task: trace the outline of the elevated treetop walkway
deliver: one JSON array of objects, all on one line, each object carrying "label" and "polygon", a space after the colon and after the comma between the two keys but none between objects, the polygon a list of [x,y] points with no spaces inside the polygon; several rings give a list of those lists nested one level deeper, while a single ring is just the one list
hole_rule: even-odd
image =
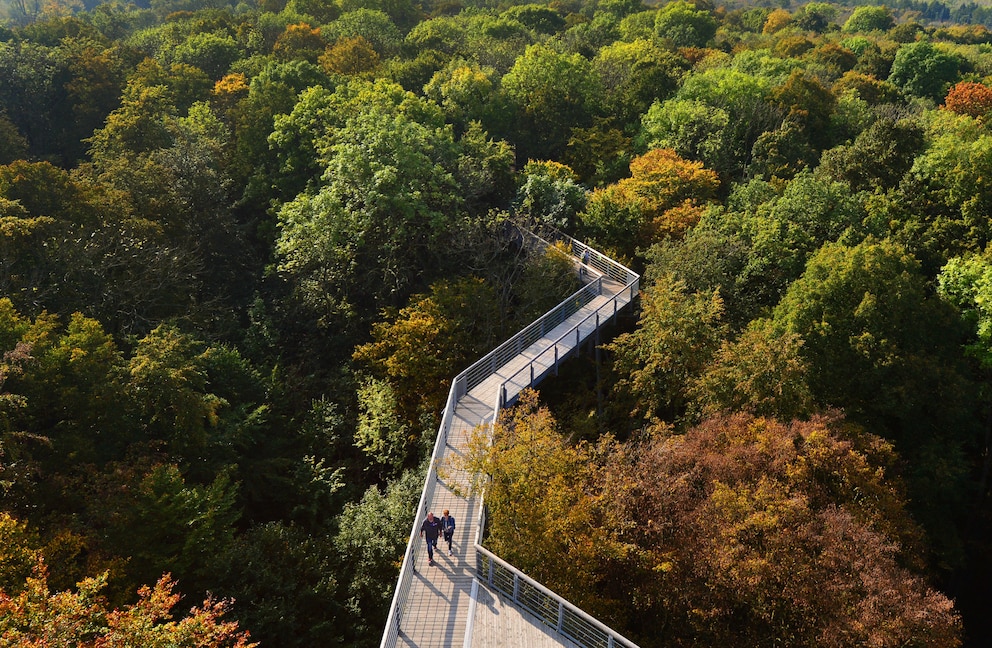
[{"label": "elevated treetop walkway", "polygon": [[[513,402],[521,391],[556,373],[561,362],[579,351],[586,340],[598,340],[598,331],[636,298],[639,288],[639,276],[617,262],[571,238],[554,231],[541,237],[521,230],[526,245],[542,248],[553,242],[562,244],[586,282],[578,291],[455,377],[451,385],[380,647],[396,646],[477,648],[522,646],[539,648],[543,646],[637,647],[625,638],[554,594],[481,546],[485,522],[483,499],[469,490],[470,476],[458,468],[457,458],[467,452],[469,436],[478,425],[495,422],[501,408]],[[447,508],[457,523],[451,554],[440,541],[433,566],[428,566],[425,544],[418,533],[428,511],[438,516]]]}]

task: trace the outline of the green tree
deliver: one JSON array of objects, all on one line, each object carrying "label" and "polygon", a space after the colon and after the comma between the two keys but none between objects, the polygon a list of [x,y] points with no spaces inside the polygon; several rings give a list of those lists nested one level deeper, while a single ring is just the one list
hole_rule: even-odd
[{"label": "green tree", "polygon": [[[424,288],[443,265],[448,242],[463,222],[463,210],[499,186],[510,163],[508,151],[472,128],[457,142],[437,106],[384,81],[371,85],[355,82],[330,95],[313,91],[300,98],[309,105],[279,124],[277,144],[286,146],[288,163],[299,158],[308,165],[315,149],[319,152],[318,164],[323,173],[323,183],[284,205],[279,212],[281,233],[277,245],[281,270],[298,279],[301,294],[323,316],[357,309],[359,317],[366,317],[387,306],[399,307],[415,290]],[[461,183],[474,178],[475,186],[468,188]],[[317,120],[306,120],[316,112]]]},{"label": "green tree", "polygon": [[969,347],[969,351],[985,366],[992,366],[992,313],[988,310],[991,303],[986,298],[992,288],[992,268],[985,254],[952,258],[942,269],[938,279],[939,293],[962,311],[963,318],[971,324],[978,339]]},{"label": "green tree", "polygon": [[495,71],[490,68],[482,68],[476,64],[457,59],[451,61],[443,70],[439,70],[423,88],[425,95],[437,104],[444,110],[447,120],[461,129],[465,129],[471,121],[476,120],[485,123],[490,123],[498,117],[492,112],[497,103],[497,80]]},{"label": "green tree", "polygon": [[669,3],[659,10],[655,22],[655,32],[658,37],[669,41],[676,47],[705,47],[715,34],[717,27],[716,21],[709,11],[698,9],[696,5],[689,2],[676,1]]},{"label": "green tree", "polygon": [[709,366],[691,388],[695,408],[708,413],[745,411],[779,420],[790,420],[807,415],[811,411],[812,399],[807,382],[808,368],[800,353],[803,342],[799,335],[775,331],[770,320],[758,319],[751,322],[736,340],[724,340]]},{"label": "green tree", "polygon": [[642,119],[642,125],[647,146],[651,148],[663,148],[672,149],[682,157],[703,162],[709,168],[724,169],[732,164],[729,137],[730,115],[721,108],[711,106],[702,101],[692,100],[671,99],[651,106]]},{"label": "green tree", "polygon": [[866,213],[859,201],[853,198],[845,185],[821,180],[807,172],[800,174],[787,185],[781,195],[762,200],[758,205],[745,207],[739,223],[743,234],[751,243],[751,258],[741,277],[742,282],[752,284],[754,290],[763,292],[767,305],[773,305],[781,296],[790,283],[803,273],[808,258],[826,242],[837,240],[843,236],[855,241],[861,240],[866,234],[865,227]]},{"label": "green tree", "polygon": [[143,582],[151,574],[169,571],[181,577],[190,591],[204,591],[209,588],[212,561],[227,549],[234,537],[234,526],[241,514],[236,504],[237,489],[225,471],[204,487],[188,483],[175,464],[161,464],[150,468],[146,474],[134,473],[137,482],[120,484],[116,493],[103,502],[91,502],[91,506],[104,509],[94,512],[104,528],[106,546],[127,559],[126,572],[133,582]]},{"label": "green tree", "polygon": [[907,174],[902,178],[898,192],[892,192],[890,204],[880,203],[879,210],[883,218],[887,218],[894,236],[910,248],[926,265],[929,272],[935,273],[950,257],[984,249],[991,237],[988,216],[992,211],[986,188],[992,141],[985,128],[971,118],[946,111],[936,111],[927,125],[925,136],[926,148],[915,159]]},{"label": "green tree", "polygon": [[168,441],[172,450],[180,455],[202,452],[207,443],[207,429],[218,424],[221,409],[228,403],[208,391],[207,376],[204,365],[206,353],[202,344],[172,326],[160,325],[140,341],[128,365],[129,387],[133,394],[149,437]]},{"label": "green tree", "polygon": [[559,13],[552,8],[537,4],[524,4],[511,7],[503,12],[502,16],[515,20],[538,33],[548,35],[556,33],[564,29],[566,22]]},{"label": "green tree", "polygon": [[895,120],[883,118],[878,120],[855,138],[852,144],[842,145],[824,152],[816,174],[847,182],[854,191],[896,188],[902,178],[910,169],[917,154],[923,150],[925,144],[923,129],[916,123],[909,120]]},{"label": "green tree", "polygon": [[518,149],[518,157],[522,159],[558,159],[563,152],[573,127],[589,127],[593,116],[599,111],[602,100],[602,85],[588,61],[579,55],[560,54],[543,45],[529,46],[502,78],[501,88],[517,115],[518,121],[515,139]]},{"label": "green tree", "polygon": [[338,532],[334,535],[334,543],[343,559],[352,564],[362,565],[362,569],[346,570],[350,577],[345,587],[349,597],[351,614],[348,629],[349,638],[355,636],[371,646],[380,639],[398,575],[400,564],[410,538],[411,518],[423,488],[424,470],[409,470],[383,488],[372,486],[365,492],[360,501],[346,505],[337,519]]},{"label": "green tree", "polygon": [[172,57],[175,62],[187,64],[201,69],[212,79],[216,80],[221,78],[241,55],[240,49],[232,36],[222,32],[203,32],[191,35],[187,40],[173,50]]},{"label": "green tree", "polygon": [[28,143],[31,154],[37,156],[60,156],[65,134],[67,113],[63,110],[68,104],[65,86],[58,81],[65,71],[65,53],[57,47],[47,46],[28,40],[0,42],[0,106]]},{"label": "green tree", "polygon": [[631,43],[618,41],[602,47],[591,63],[602,81],[605,91],[606,112],[617,116],[622,124],[632,124],[644,114],[654,101],[664,100],[675,92],[687,68],[687,61],[647,40],[637,40]]},{"label": "green tree", "polygon": [[842,31],[849,33],[862,33],[874,31],[887,31],[893,27],[895,23],[891,10],[884,6],[862,6],[856,8],[842,27]]},{"label": "green tree", "polygon": [[402,33],[387,13],[378,9],[364,8],[359,8],[352,11],[347,11],[333,22],[321,27],[320,32],[322,38],[331,43],[335,42],[342,38],[360,36],[371,44],[381,59],[388,59],[399,53],[403,40]]},{"label": "green tree", "polygon": [[548,224],[558,229],[567,231],[572,229],[577,215],[585,206],[588,192],[578,184],[573,171],[564,165],[552,162],[543,163],[530,161],[524,169],[524,180],[517,193],[517,201],[521,212],[535,222]]},{"label": "green tree", "polygon": [[[830,242],[809,259],[805,272],[790,287],[772,315],[777,330],[799,334],[805,342],[800,354],[810,364],[809,383],[816,403],[844,408],[850,418],[895,441],[896,448],[914,468],[909,477],[917,512],[945,560],[959,560],[959,538],[953,519],[964,491],[964,447],[978,430],[967,412],[972,387],[966,379],[958,350],[962,332],[947,305],[927,292],[918,262],[899,244],[869,238],[854,247]],[[943,404],[939,409],[927,406],[938,393]]]},{"label": "green tree", "polygon": [[666,420],[674,420],[684,415],[689,398],[688,389],[709,364],[726,333],[726,325],[722,322],[723,306],[718,291],[687,293],[683,280],[663,276],[643,291],[641,312],[636,330],[619,336],[606,347],[615,354],[615,370],[618,376],[615,390],[633,399],[635,413],[648,420],[660,417]]},{"label": "green tree", "polygon": [[252,635],[261,644],[273,643],[291,648],[333,644],[352,634],[340,588],[352,570],[343,569],[339,562],[331,539],[319,534],[309,534],[298,527],[276,521],[257,525],[239,535],[225,552],[216,556],[209,568],[218,575],[212,580],[216,594],[231,598],[237,602],[237,616],[241,625],[251,629]]},{"label": "green tree", "polygon": [[938,102],[944,98],[949,87],[957,81],[964,62],[958,56],[947,53],[927,40],[902,44],[896,52],[888,80],[909,94]]},{"label": "green tree", "polygon": [[831,4],[823,2],[811,2],[804,5],[794,16],[793,23],[801,29],[814,32],[821,33],[827,29],[831,21],[837,14],[837,7]]},{"label": "green tree", "polygon": [[[781,124],[781,111],[770,101],[773,84],[769,77],[719,66],[688,76],[674,98],[675,102],[694,102],[671,104],[675,112],[671,118],[652,117],[650,110],[645,124],[658,123],[662,136],[675,138],[679,146],[696,147],[697,152],[685,151],[693,158],[704,161],[715,170],[725,175],[737,174],[747,165],[755,142],[761,134]],[[688,136],[678,133],[684,125],[689,125]],[[704,108],[708,107],[709,115]]]}]

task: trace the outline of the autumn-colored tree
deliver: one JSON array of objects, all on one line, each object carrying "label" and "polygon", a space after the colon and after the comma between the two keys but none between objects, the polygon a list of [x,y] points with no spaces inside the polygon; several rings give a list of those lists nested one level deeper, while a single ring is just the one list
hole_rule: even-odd
[{"label": "autumn-colored tree", "polygon": [[862,99],[870,104],[893,103],[898,100],[899,90],[895,85],[886,81],[880,81],[873,76],[854,70],[850,70],[834,83],[833,88],[834,93],[840,95],[847,91],[854,91]]},{"label": "autumn-colored tree", "polygon": [[772,90],[772,100],[780,107],[787,118],[801,125],[810,141],[819,147],[826,146],[829,141],[828,130],[835,103],[834,95],[817,80],[797,70],[788,77],[785,83]]},{"label": "autumn-colored tree", "polygon": [[327,46],[327,42],[321,34],[321,28],[313,28],[304,22],[288,25],[285,30],[278,38],[273,48],[273,54],[282,60],[289,60],[302,59],[314,64]]},{"label": "autumn-colored tree", "polygon": [[986,118],[992,109],[992,88],[981,83],[962,81],[951,87],[946,96],[943,107],[958,114],[968,115],[977,118]]},{"label": "autumn-colored tree", "polygon": [[361,36],[355,36],[340,39],[329,47],[318,59],[321,67],[330,73],[348,75],[360,75],[372,72],[379,66],[379,56],[370,43]]},{"label": "autumn-colored tree", "polygon": [[644,206],[649,214],[657,214],[688,199],[696,204],[702,204],[714,197],[719,185],[719,181],[715,172],[704,168],[702,164],[683,159],[670,149],[655,149],[633,160],[630,167],[632,177],[617,184],[631,196],[635,196],[643,201]]},{"label": "autumn-colored tree", "polygon": [[598,614],[622,606],[602,595],[608,582],[606,563],[629,552],[620,533],[633,522],[615,515],[604,496],[614,480],[605,462],[614,443],[607,437],[595,445],[584,443],[574,446],[566,442],[549,410],[539,404],[536,392],[525,390],[514,407],[503,412],[495,426],[479,428],[472,437],[468,468],[484,479],[477,486],[483,488],[490,521],[486,546],[495,553],[581,607]]},{"label": "autumn-colored tree", "polygon": [[487,314],[498,310],[495,291],[478,278],[466,278],[455,281],[442,281],[432,285],[430,293],[412,297],[411,302],[397,313],[374,325],[372,331],[374,341],[356,348],[354,359],[369,365],[377,376],[387,379],[394,387],[401,415],[410,425],[417,425],[422,414],[433,414],[441,410],[451,381],[459,371],[485,352],[496,339],[495,320]]},{"label": "autumn-colored tree", "polygon": [[51,592],[48,583],[47,567],[39,562],[23,591],[12,595],[0,590],[0,646],[77,646],[81,648],[122,648],[141,645],[151,648],[250,648],[258,644],[249,642],[249,632],[238,629],[238,622],[221,620],[231,609],[231,601],[206,599],[200,607],[193,607],[187,615],[175,619],[173,610],[181,597],[175,592],[176,582],[168,575],[163,576],[153,587],[144,586],[138,591],[139,601],[121,609],[110,609],[100,593],[107,583],[107,574],[81,581],[77,591]]},{"label": "autumn-colored tree", "polygon": [[[36,533],[28,528],[27,524],[18,520],[4,511],[0,516],[0,591],[13,595],[19,592],[37,564],[39,540]],[[0,400],[6,395],[0,392]],[[0,449],[4,441],[0,439]],[[4,415],[0,409],[0,416]]]},{"label": "autumn-colored tree", "polygon": [[784,58],[797,58],[815,46],[812,42],[804,36],[796,35],[797,36],[784,37],[779,39],[774,46],[773,51],[777,56]]},{"label": "autumn-colored tree", "polygon": [[787,26],[792,22],[792,14],[788,11],[784,9],[775,9],[768,15],[762,31],[766,34],[773,34]]},{"label": "autumn-colored tree", "polygon": [[631,451],[622,469],[632,480],[619,502],[623,518],[637,521],[621,530],[622,538],[638,547],[615,577],[625,579],[624,600],[638,600],[638,614],[630,620],[629,632],[645,646],[735,645],[758,646],[781,640],[796,646],[852,647],[865,645],[954,647],[961,645],[961,622],[951,600],[934,590],[904,562],[919,544],[919,532],[906,512],[906,500],[892,471],[898,461],[890,445],[835,418],[824,417],[788,424],[741,414],[708,419],[682,436],[660,431]]},{"label": "autumn-colored tree", "polygon": [[631,177],[617,182],[617,188],[628,200],[637,204],[642,213],[643,223],[637,239],[641,245],[650,245],[661,233],[682,234],[692,218],[679,222],[678,214],[665,215],[671,209],[701,206],[714,197],[719,186],[719,179],[715,172],[705,168],[702,163],[683,159],[671,149],[655,149],[632,160],[630,165]]},{"label": "autumn-colored tree", "polygon": [[716,173],[704,167],[702,163],[684,159],[670,149],[656,149],[634,159],[630,165],[631,176],[592,193],[586,208],[580,217],[585,235],[606,246],[625,259],[632,259],[641,251],[666,236],[680,238],[700,220],[707,204],[715,195],[720,183]]}]

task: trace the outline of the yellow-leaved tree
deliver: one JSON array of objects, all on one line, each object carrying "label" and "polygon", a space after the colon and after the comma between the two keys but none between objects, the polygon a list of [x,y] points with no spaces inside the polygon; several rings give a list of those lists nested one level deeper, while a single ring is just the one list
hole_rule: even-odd
[{"label": "yellow-leaved tree", "polygon": [[495,427],[484,426],[478,429],[470,442],[469,469],[480,478],[475,487],[484,489],[486,506],[491,520],[485,545],[496,554],[585,610],[615,618],[623,606],[611,594],[612,588],[607,575],[634,550],[621,532],[630,521],[620,518],[609,506],[609,491],[623,491],[623,474],[610,468],[616,445],[612,437],[605,437],[596,444],[582,442],[574,446],[560,433],[551,411],[539,404],[536,391],[524,390],[514,408],[503,411]]}]

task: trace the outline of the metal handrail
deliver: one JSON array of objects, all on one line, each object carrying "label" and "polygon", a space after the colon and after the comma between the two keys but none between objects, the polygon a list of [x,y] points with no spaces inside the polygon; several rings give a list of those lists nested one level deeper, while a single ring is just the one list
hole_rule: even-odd
[{"label": "metal handrail", "polygon": [[528,611],[543,624],[581,646],[591,646],[607,648],[638,648],[636,644],[553,592],[483,547],[477,544],[477,575],[490,589],[498,591],[511,599],[514,604]]},{"label": "metal handrail", "polygon": [[386,648],[395,645],[399,630],[403,604],[416,568],[414,553],[419,533],[419,524],[427,512],[428,503],[432,500],[437,480],[437,468],[440,456],[440,451],[446,443],[447,435],[458,397],[456,395],[456,381],[453,381],[451,386],[433,450],[428,465],[425,477],[425,484],[416,511],[412,528],[388,615],[386,628],[380,646]]},{"label": "metal handrail", "polygon": [[[572,349],[577,349],[581,341],[581,328],[594,317],[596,322],[590,332],[599,329],[601,325],[600,314],[603,309],[613,305],[613,311],[607,319],[615,318],[618,311],[633,300],[638,289],[639,281],[639,276],[622,291],[615,294],[608,302],[589,314],[568,331],[562,334],[549,346],[531,360],[514,374],[502,381],[498,390],[500,405],[504,406],[513,399],[506,398],[506,386],[516,382],[516,378],[526,371],[530,374],[527,383],[527,387],[533,387],[538,380],[540,374],[536,374],[533,369],[548,354],[553,353],[554,359],[550,366],[557,367],[558,363],[566,357],[559,355],[559,345],[563,345],[566,339],[571,337],[574,333],[576,341],[574,346],[565,348]],[[620,298],[625,295],[630,295],[624,303],[620,305]],[[602,279],[598,283],[601,291]]]},{"label": "metal handrail", "polygon": [[[612,298],[614,316],[620,307],[618,297],[629,292],[630,297],[623,305],[633,301],[639,285],[639,275],[595,250],[559,232],[554,240],[565,242],[578,265],[596,270],[599,277],[585,285],[541,317],[456,376],[452,382],[425,477],[425,484],[415,513],[410,536],[391,604],[380,648],[392,648],[398,637],[403,607],[416,568],[414,557],[421,522],[428,510],[428,503],[432,500],[438,479],[437,469],[458,400],[533,343],[602,293],[603,276],[623,282],[625,289]],[[500,409],[505,403],[505,380],[499,388],[492,420],[496,422]],[[485,521],[484,500],[480,509],[480,523],[477,530],[476,549],[480,548]],[[544,238],[523,229],[541,246],[551,246]],[[579,326],[594,315],[598,318],[600,308],[582,320]],[[563,335],[553,345],[556,352]],[[637,647],[628,641],[625,646]],[[533,367],[533,359],[528,366]]]}]

